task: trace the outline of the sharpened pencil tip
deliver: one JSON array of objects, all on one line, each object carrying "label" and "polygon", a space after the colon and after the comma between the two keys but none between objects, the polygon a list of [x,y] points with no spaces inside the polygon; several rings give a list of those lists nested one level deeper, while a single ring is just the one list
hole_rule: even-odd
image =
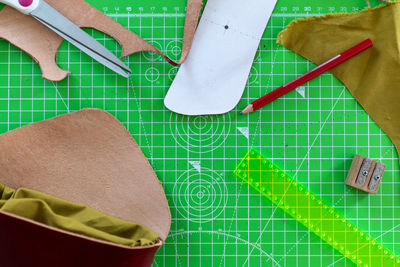
[{"label": "sharpened pencil tip", "polygon": [[253,108],[252,104],[248,105],[242,112],[241,110],[241,114],[246,114],[254,111]]}]

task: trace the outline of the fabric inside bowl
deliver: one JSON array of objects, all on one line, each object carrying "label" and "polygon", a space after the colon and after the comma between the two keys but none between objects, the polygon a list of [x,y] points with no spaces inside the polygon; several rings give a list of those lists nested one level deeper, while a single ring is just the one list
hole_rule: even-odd
[{"label": "fabric inside bowl", "polygon": [[33,190],[22,188],[15,190],[0,183],[0,210],[9,213],[29,219],[56,228],[98,239],[132,247],[152,245],[159,242],[159,236],[149,229],[141,225],[130,222],[106,215],[89,207],[64,200]]}]

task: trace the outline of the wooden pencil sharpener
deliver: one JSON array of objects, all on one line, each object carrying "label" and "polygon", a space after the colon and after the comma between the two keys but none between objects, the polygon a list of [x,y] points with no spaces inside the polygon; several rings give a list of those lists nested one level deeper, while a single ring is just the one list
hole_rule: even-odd
[{"label": "wooden pencil sharpener", "polygon": [[364,157],[360,155],[355,155],[353,159],[351,167],[346,179],[345,183],[350,186],[364,191],[369,193],[376,194],[384,172],[386,165]]}]

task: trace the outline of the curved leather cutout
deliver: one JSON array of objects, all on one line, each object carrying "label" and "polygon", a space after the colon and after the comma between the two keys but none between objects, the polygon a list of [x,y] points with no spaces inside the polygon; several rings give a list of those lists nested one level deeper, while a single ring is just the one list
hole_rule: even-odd
[{"label": "curved leather cutout", "polygon": [[[46,0],[46,2],[77,25],[81,27],[87,27],[96,29],[109,35],[119,42],[122,47],[122,58],[138,52],[148,51],[156,53],[160,55],[172,65],[176,65],[181,64],[185,61],[190,49],[196,28],[202,5],[202,0],[188,0],[183,41],[181,58],[178,62],[174,62],[166,56],[158,49],[140,37],[87,3],[83,0]],[[56,51],[64,39],[40,23],[30,16],[23,14],[6,5],[0,12],[0,37],[5,39],[30,55],[39,65],[43,74],[43,78],[50,81],[59,81],[65,78],[69,72],[59,68],[55,61]]]}]

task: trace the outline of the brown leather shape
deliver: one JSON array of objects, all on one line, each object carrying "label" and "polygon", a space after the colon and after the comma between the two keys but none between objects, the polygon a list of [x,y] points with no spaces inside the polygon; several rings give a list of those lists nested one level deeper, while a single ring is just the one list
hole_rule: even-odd
[{"label": "brown leather shape", "polygon": [[[122,47],[122,58],[138,52],[148,51],[156,53],[160,55],[173,65],[183,64],[189,52],[197,25],[202,5],[202,0],[188,0],[181,57],[182,58],[176,63],[163,54],[160,50],[129,30],[107,16],[83,0],[46,0],[47,3],[81,28],[93,28],[109,35],[119,42]],[[0,36],[21,49],[31,56],[40,66],[44,79],[51,81],[59,81],[67,77],[69,72],[58,67],[55,61],[56,51],[64,39],[51,30],[37,21],[29,15],[25,15],[6,5],[0,12]]]},{"label": "brown leather shape", "polygon": [[156,252],[168,235],[171,222],[171,216],[164,191],[151,166],[130,134],[117,119],[105,111],[94,109],[86,109],[36,123],[11,131],[0,136],[0,183],[13,188],[25,187],[64,199],[89,206],[109,215],[146,226],[159,235],[162,241],[155,245],[144,247],[127,247],[71,233],[0,211],[0,266],[12,267],[27,266],[151,266]]}]

